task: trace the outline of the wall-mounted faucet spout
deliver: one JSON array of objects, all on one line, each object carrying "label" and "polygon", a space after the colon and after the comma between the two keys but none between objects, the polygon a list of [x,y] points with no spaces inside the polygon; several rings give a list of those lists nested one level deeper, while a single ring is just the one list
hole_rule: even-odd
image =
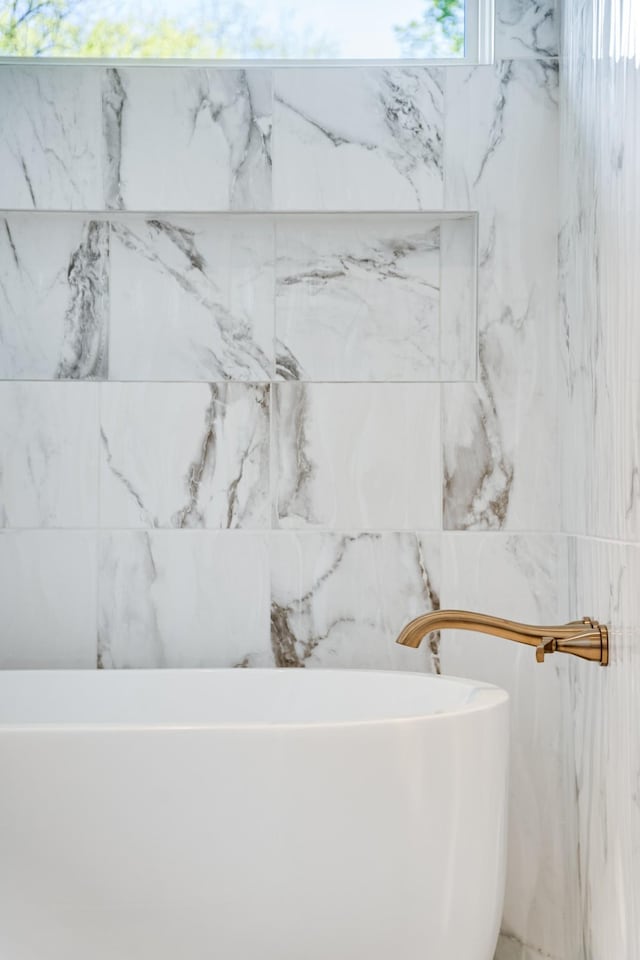
[{"label": "wall-mounted faucet spout", "polygon": [[469,611],[439,610],[419,616],[406,625],[395,642],[416,649],[428,633],[444,629],[455,629],[479,632],[534,646],[536,650],[536,661],[543,662],[546,654],[558,652],[569,654],[607,666],[609,659],[608,628],[589,617],[559,626],[533,626]]}]

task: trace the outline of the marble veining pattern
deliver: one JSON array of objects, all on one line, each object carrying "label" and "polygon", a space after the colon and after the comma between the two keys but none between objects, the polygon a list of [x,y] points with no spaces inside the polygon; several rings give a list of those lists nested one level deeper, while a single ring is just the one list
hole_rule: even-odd
[{"label": "marble veining pattern", "polygon": [[102,527],[247,528],[269,526],[269,386],[236,384],[124,383],[101,386],[101,443],[100,514]]},{"label": "marble veining pattern", "polygon": [[274,385],[273,445],[274,523],[281,528],[436,530],[441,529],[441,507],[438,486],[440,464],[437,455],[440,421],[439,388],[434,384],[310,384],[290,383]]},{"label": "marble veining pattern", "polygon": [[495,0],[495,36],[494,40],[496,60],[528,58],[544,59],[558,56],[560,27],[559,18],[559,0]]},{"label": "marble veining pattern", "polygon": [[444,70],[440,68],[360,68],[275,70],[274,82],[274,163],[273,197],[275,209],[397,209],[439,209],[443,207]]},{"label": "marble veining pattern", "polygon": [[415,615],[439,607],[440,575],[439,536],[403,533],[282,533],[272,533],[270,541],[271,577],[271,641],[275,665],[281,667],[335,666],[440,671],[439,636],[434,634],[418,651],[411,651],[392,643],[402,626]]},{"label": "marble veining pattern", "polygon": [[105,204],[108,209],[124,209],[122,193],[122,134],[123,112],[127,98],[120,71],[115,68],[108,68],[103,75],[102,88],[102,125],[103,147],[103,183]]},{"label": "marble veining pattern", "polygon": [[[631,5],[588,0],[565,5],[561,78],[563,189],[558,191],[558,72],[555,5],[549,0],[497,0],[496,66],[269,70],[0,67],[0,127],[1,203],[8,209],[64,211],[60,215],[6,212],[0,225],[0,378],[135,381],[99,384],[5,384],[0,421],[0,590],[2,667],[360,666],[460,673],[499,683],[512,693],[512,793],[513,809],[501,960],[636,960],[640,953],[638,754],[638,561],[636,541],[640,503],[637,287],[637,138],[638,70],[627,24]],[[441,605],[474,607],[537,622],[593,614],[612,625],[615,656],[608,672],[556,657],[537,667],[529,651],[476,635],[433,637],[417,651],[397,649],[391,641],[408,618]],[[304,229],[250,218],[207,217],[212,210],[409,211],[444,209],[478,211],[478,336],[469,337],[466,273],[450,269],[451,250],[469,249],[444,220],[426,258],[365,235],[363,216],[354,234]],[[410,353],[393,341],[400,315],[409,320]],[[558,316],[556,243],[559,209],[561,296]],[[451,383],[366,383],[430,377]],[[423,323],[433,355],[414,336]],[[109,215],[67,215],[73,210],[109,210]]]},{"label": "marble veining pattern", "polygon": [[34,219],[24,214],[13,214],[0,219],[0,377],[7,379],[19,378],[40,379],[105,379],[108,371],[109,272],[110,227],[105,221],[56,218]]},{"label": "marble veining pattern", "polygon": [[[496,638],[463,632],[444,631],[441,640],[442,670],[447,674],[471,676],[500,685],[511,694],[510,814],[506,889],[503,925],[504,940],[497,954],[498,959],[527,956],[567,960],[576,956],[576,929],[566,902],[576,880],[576,853],[569,812],[573,804],[573,780],[569,766],[572,749],[572,734],[565,693],[569,679],[569,658],[557,655],[538,666],[532,649]],[[570,619],[568,605],[569,560],[565,536],[558,534],[509,534],[476,532],[471,536],[461,532],[443,535],[441,607],[460,607],[532,623],[565,622]]]},{"label": "marble veining pattern", "polygon": [[[567,532],[632,541],[640,540],[640,434],[638,427],[640,384],[636,359],[640,350],[640,330],[637,319],[640,308],[640,280],[634,266],[640,255],[637,224],[640,213],[637,183],[640,152],[635,124],[640,114],[640,73],[632,57],[633,34],[618,33],[615,20],[607,29],[600,4],[587,5],[581,17],[576,11],[567,11],[566,41],[567,55],[562,102],[563,182],[562,234],[559,253],[561,284],[561,350],[566,401],[563,435],[566,463],[584,478],[579,485],[566,484],[563,508]],[[580,53],[583,45],[597,49],[598,57],[588,58]],[[629,16],[632,5],[623,4],[620,17]]]},{"label": "marble veining pattern", "polygon": [[64,69],[44,64],[36,66],[5,64],[0,65],[0,209],[53,209],[94,210],[103,208],[100,147],[100,71],[98,67],[68,66]]},{"label": "marble veining pattern", "polygon": [[499,938],[495,954],[494,960],[557,960],[557,958],[545,952],[541,952],[533,947],[524,943],[516,935],[502,933]]},{"label": "marble veining pattern", "polygon": [[575,737],[570,769],[574,778],[574,840],[577,853],[577,874],[571,906],[579,937],[574,955],[581,960],[633,959],[640,954],[640,699],[640,503],[639,334],[640,278],[638,274],[640,206],[638,183],[640,112],[640,36],[637,29],[637,4],[630,0],[615,4],[597,0],[584,0],[563,6],[561,96],[562,126],[562,195],[559,264],[561,288],[558,342],[563,359],[562,431],[563,524],[570,537],[571,611],[587,610],[610,625],[611,663],[605,672],[572,669],[567,700]]},{"label": "marble veining pattern", "polygon": [[99,548],[98,666],[104,668],[127,667],[229,667],[240,664],[246,656],[264,665],[269,664],[269,581],[267,544],[261,535],[206,531],[112,531],[101,534]]},{"label": "marble veining pattern", "polygon": [[112,379],[151,380],[270,380],[273,367],[273,241],[271,224],[265,219],[158,219],[114,223],[112,227],[110,373]]},{"label": "marble veining pattern", "polygon": [[478,297],[478,383],[470,384],[451,383],[443,386],[444,520],[445,529],[558,529],[560,498],[554,474],[557,461],[552,424],[558,420],[555,392],[555,343],[557,202],[558,188],[558,73],[555,61],[523,60],[454,71],[448,75],[446,106],[445,199],[448,206],[479,210]]},{"label": "marble veining pattern", "polygon": [[[104,167],[104,185],[107,207],[113,209],[181,211],[202,210],[271,209],[271,71],[198,68],[170,69],[163,67],[106,69],[103,77],[102,100]],[[158,101],[163,103],[163,110],[154,109]]]},{"label": "marble veining pattern", "polygon": [[67,279],[70,292],[69,304],[65,314],[62,353],[55,376],[60,379],[103,379],[107,374],[107,346],[103,314],[108,305],[104,302],[108,299],[108,277],[106,272],[109,244],[109,227],[107,223],[90,221],[85,228],[80,245],[73,253],[68,266]]},{"label": "marble veining pattern", "polygon": [[0,382],[0,527],[27,528],[68,527],[95,527],[97,523],[97,460],[98,386],[94,384]]},{"label": "marble veining pattern", "polygon": [[277,224],[276,255],[276,300],[277,372],[285,379],[316,380],[429,380],[438,378],[440,354],[440,225],[392,218],[359,218],[295,219]]},{"label": "marble veining pattern", "polygon": [[609,626],[613,660],[606,671],[581,672],[573,666],[568,693],[568,708],[573,725],[574,747],[571,772],[574,779],[573,804],[577,814],[573,829],[578,861],[572,908],[578,923],[580,960],[613,956],[631,960],[640,952],[640,781],[639,746],[640,714],[638,691],[640,680],[640,545],[578,536],[570,539],[572,611],[593,608]]}]

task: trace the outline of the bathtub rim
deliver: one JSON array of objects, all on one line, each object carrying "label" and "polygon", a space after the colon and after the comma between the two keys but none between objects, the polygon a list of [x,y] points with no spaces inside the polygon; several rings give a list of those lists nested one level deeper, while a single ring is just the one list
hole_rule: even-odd
[{"label": "bathtub rim", "polygon": [[[378,676],[422,678],[430,684],[445,681],[467,687],[475,697],[454,707],[437,711],[396,716],[349,719],[289,720],[250,720],[223,722],[219,720],[203,721],[177,721],[168,719],[113,721],[86,720],[80,721],[41,720],[26,722],[15,722],[0,719],[0,736],[12,733],[76,733],[195,731],[204,731],[226,733],[248,732],[265,734],[274,731],[319,731],[364,728],[397,727],[447,722],[510,707],[510,695],[505,689],[495,684],[452,675],[400,670],[382,670],[362,668],[311,668],[308,673],[374,675]],[[61,677],[67,675],[81,676],[99,674],[103,676],[123,674],[142,676],[161,672],[167,679],[174,675],[184,678],[191,674],[204,675],[237,674],[245,671],[238,668],[216,667],[194,668],[163,667],[99,670],[85,669],[25,669],[0,671],[0,696],[2,691],[2,684],[13,676],[28,677],[33,675]],[[253,674],[267,674],[302,669],[295,668],[257,667],[247,669]]]}]

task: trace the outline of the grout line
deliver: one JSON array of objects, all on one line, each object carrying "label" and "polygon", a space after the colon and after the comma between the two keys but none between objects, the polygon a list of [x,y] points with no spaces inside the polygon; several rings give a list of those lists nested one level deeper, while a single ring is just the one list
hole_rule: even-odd
[{"label": "grout line", "polygon": [[146,533],[169,533],[183,536],[190,535],[208,535],[212,534],[253,536],[274,533],[285,535],[292,534],[303,536],[328,535],[409,535],[420,534],[450,538],[471,537],[476,538],[483,537],[499,540],[517,537],[597,540],[609,543],[640,547],[640,542],[612,540],[567,534],[556,531],[482,530],[446,530],[435,527],[400,527],[358,528],[345,526],[335,527],[288,527],[272,528],[268,526],[246,528],[204,527],[183,529],[174,527],[120,527],[116,526],[54,527],[32,526],[34,527],[8,527],[0,528],[0,536],[13,533],[88,533],[93,532]]},{"label": "grout line", "polygon": [[421,380],[368,380],[364,379],[350,380],[292,380],[281,378],[253,380],[219,379],[213,378],[196,379],[167,379],[163,378],[127,379],[114,378],[108,379],[35,378],[23,377],[0,377],[0,383],[51,384],[96,384],[100,385],[119,384],[174,384],[178,385],[211,384],[232,384],[251,386],[270,385],[303,384],[307,386],[357,385],[401,387],[415,385],[438,387],[443,384],[474,384],[476,380],[441,380],[437,379]]},{"label": "grout line", "polygon": [[438,443],[439,447],[438,464],[438,472],[439,470],[438,483],[439,512],[441,532],[445,532],[445,506],[444,475],[445,463],[444,440],[445,435],[444,420],[445,392],[441,383],[438,387],[439,417],[439,432]]},{"label": "grout line", "polygon": [[276,504],[274,499],[275,487],[274,479],[275,465],[274,459],[275,437],[275,428],[276,430],[275,417],[276,392],[271,385],[269,391],[269,416],[268,449],[268,466],[269,470],[268,483],[268,525],[267,530],[273,530],[276,526],[275,522]]},{"label": "grout line", "polygon": [[98,382],[111,382],[109,375],[112,368],[112,300],[113,302],[112,289],[113,285],[112,280],[113,243],[114,237],[113,224],[109,221],[108,228],[107,278],[107,302],[106,321],[107,353],[107,365],[106,369],[107,375],[106,379]]},{"label": "grout line", "polygon": [[[276,397],[277,345],[277,306],[276,302],[277,290],[277,254],[278,238],[277,225],[275,221],[272,226],[272,267],[271,275],[273,286],[271,293],[272,355],[271,356],[273,379],[269,387],[269,462],[268,521],[268,529],[272,530],[278,526],[275,522],[276,506],[274,495],[276,486],[274,480],[275,462],[274,458],[276,425],[275,418]],[[273,138],[271,146],[272,150],[272,169],[273,167],[273,153],[275,145],[275,138]],[[272,112],[273,106],[274,89],[272,84]]]},{"label": "grout line", "polygon": [[612,537],[599,536],[588,534],[580,534],[563,532],[562,535],[566,537],[570,540],[576,540],[607,544],[618,546],[632,547],[636,547],[640,548],[640,539],[636,540],[630,540]]},{"label": "grout line", "polygon": [[386,209],[318,209],[262,210],[202,209],[196,210],[160,209],[135,210],[55,209],[0,208],[0,216],[32,217],[39,218],[57,217],[82,219],[87,218],[98,218],[112,222],[135,220],[170,218],[171,217],[244,219],[294,219],[299,218],[328,219],[337,217],[354,218],[367,218],[382,217],[400,219],[407,217],[411,219],[424,218],[428,223],[462,219],[477,220],[479,210],[471,209]]},{"label": "grout line", "polygon": [[97,406],[96,443],[97,451],[97,468],[96,485],[97,501],[96,505],[97,513],[97,527],[94,533],[95,539],[95,551],[96,561],[95,574],[96,578],[94,627],[95,631],[95,664],[97,669],[100,654],[99,645],[100,588],[101,583],[100,568],[101,546],[101,530],[102,504],[101,465],[102,446],[100,441],[102,421],[102,384],[97,384],[98,401]]}]

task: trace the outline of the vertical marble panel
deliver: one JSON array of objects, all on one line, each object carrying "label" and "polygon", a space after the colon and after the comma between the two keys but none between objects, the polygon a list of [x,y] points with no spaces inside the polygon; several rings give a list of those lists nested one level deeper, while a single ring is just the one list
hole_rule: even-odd
[{"label": "vertical marble panel", "polygon": [[[576,957],[575,891],[577,886],[574,782],[569,768],[572,749],[571,722],[566,700],[570,658],[556,655],[537,665],[532,648],[477,634],[445,631],[441,641],[442,672],[495,683],[508,691],[511,697],[510,812],[506,893],[502,929],[504,937],[497,957],[551,957],[558,960]],[[559,623],[568,621],[568,561],[566,541],[562,535],[467,534],[451,533],[443,537],[441,607],[475,610],[531,623]],[[594,670],[591,664],[580,664],[582,670]]]},{"label": "vertical marble panel", "polygon": [[0,609],[2,613],[0,652],[0,669],[96,668],[96,552],[95,533],[86,531],[34,531],[0,531]]},{"label": "vertical marble panel", "polygon": [[443,204],[444,72],[442,68],[406,67],[378,68],[352,68],[332,69],[292,69],[274,71],[274,208],[279,209],[317,209],[321,210],[358,209],[440,209]]},{"label": "vertical marble panel", "polygon": [[[559,52],[559,0],[495,0],[495,30],[494,47],[496,60],[527,58],[543,58],[557,57]],[[573,4],[577,0],[568,0]]]},{"label": "vertical marble panel", "polygon": [[13,214],[0,220],[0,379],[101,379],[106,377],[109,306],[109,226],[104,221],[57,217]]},{"label": "vertical marble panel", "polygon": [[564,360],[566,406],[563,434],[566,467],[564,518],[567,531],[609,538],[640,540],[640,341],[640,275],[636,267],[640,256],[638,170],[640,166],[640,71],[633,48],[632,3],[621,3],[615,15],[605,16],[602,5],[587,2],[581,12],[570,5],[566,11],[565,42],[567,54],[562,77],[562,229],[560,250],[561,294],[561,344]]},{"label": "vertical marble panel", "polygon": [[506,61],[498,66],[448,69],[446,106],[445,199],[447,207],[479,210],[478,339],[478,384],[447,384],[443,389],[444,513],[446,529],[558,529],[560,498],[558,480],[555,310],[557,302],[557,63],[550,61]]},{"label": "vertical marble panel", "polygon": [[438,379],[440,363],[440,222],[413,217],[318,217],[283,219],[276,226],[276,305],[277,371],[284,379],[323,380],[391,380]]},{"label": "vertical marble panel", "polygon": [[100,139],[100,69],[95,67],[0,64],[0,207],[6,209],[94,210],[104,207],[101,177]]},{"label": "vertical marble panel", "polygon": [[97,522],[98,408],[97,384],[0,382],[0,527],[94,527]]},{"label": "vertical marble panel", "polygon": [[[619,503],[620,488],[615,463],[611,461],[609,448],[602,449],[610,475],[607,501],[601,504],[598,497],[599,465],[595,456],[597,406],[608,401],[612,384],[601,384],[601,345],[606,333],[599,310],[601,249],[599,241],[600,199],[603,184],[597,168],[600,152],[598,122],[603,115],[594,116],[595,66],[580,47],[588,40],[580,19],[567,12],[563,42],[568,49],[561,79],[561,156],[562,200],[559,251],[560,304],[559,348],[563,359],[564,387],[562,429],[564,470],[563,483],[563,524],[565,530],[575,533],[597,533],[602,510],[609,510],[609,498]],[[569,483],[569,469],[582,479],[580,483]],[[607,402],[607,416],[614,434],[618,432],[611,421],[611,403]]]},{"label": "vertical marble panel", "polygon": [[640,596],[640,545],[583,538],[571,538],[570,545],[573,571],[571,613],[587,612],[610,626],[611,662],[607,670],[582,670],[579,664],[572,665],[568,699],[575,735],[574,804],[578,816],[575,840],[578,859],[578,881],[574,887],[580,924],[581,952],[573,954],[587,960],[606,960],[610,957],[633,958],[640,956]]},{"label": "vertical marble panel", "polygon": [[417,651],[397,646],[394,641],[402,626],[413,617],[439,606],[440,574],[439,536],[402,533],[281,533],[272,533],[270,541],[271,571],[271,641],[276,667],[350,667],[439,671],[439,638],[435,634]]},{"label": "vertical marble panel", "polygon": [[101,441],[100,518],[102,527],[252,528],[269,526],[269,386],[241,384],[110,383],[101,385],[100,435]]},{"label": "vertical marble panel", "polygon": [[105,192],[108,209],[188,211],[196,210],[269,209],[271,205],[271,157],[270,150],[272,98],[270,71],[145,66],[108,69],[104,72],[102,94]]},{"label": "vertical marble panel", "polygon": [[572,671],[569,695],[575,737],[574,764],[579,882],[576,886],[581,937],[580,960],[640,956],[640,708],[640,483],[639,327],[640,281],[637,265],[640,251],[638,169],[640,158],[640,75],[636,4],[629,0],[614,4],[590,0],[563,5],[561,104],[562,111],[561,341],[564,362],[563,447],[564,529],[588,535],[570,539],[573,576],[572,614],[581,609],[610,625],[611,664],[605,671]]},{"label": "vertical marble panel", "polygon": [[440,467],[439,442],[440,414],[439,387],[433,384],[307,384],[290,383],[274,385],[273,453],[274,523],[282,528],[314,527],[339,529],[440,530],[441,524]]},{"label": "vertical marble panel", "polygon": [[269,640],[269,583],[267,545],[263,537],[254,534],[201,531],[116,531],[100,534],[98,630],[99,665],[103,667],[228,667],[245,664],[246,659],[267,666],[271,660]]},{"label": "vertical marble panel", "polygon": [[273,227],[266,219],[217,217],[138,220],[114,223],[112,230],[112,317],[110,347],[110,378],[137,380],[270,380],[273,368]]}]

